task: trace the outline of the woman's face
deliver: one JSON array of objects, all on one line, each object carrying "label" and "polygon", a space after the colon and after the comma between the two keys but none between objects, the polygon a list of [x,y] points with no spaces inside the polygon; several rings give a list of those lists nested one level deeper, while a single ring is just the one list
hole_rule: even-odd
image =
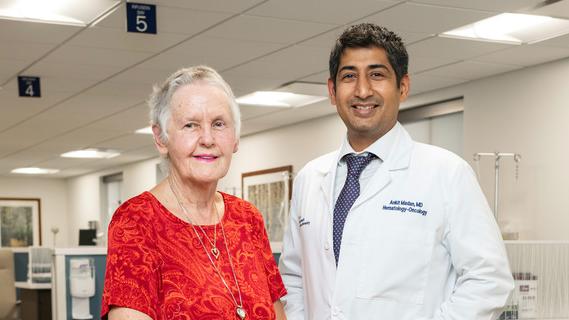
[{"label": "woman's face", "polygon": [[166,144],[157,141],[159,151],[164,155],[168,155],[172,172],[178,175],[180,179],[199,184],[216,182],[226,175],[230,165],[233,153],[237,151],[238,145],[238,140],[235,134],[234,122],[232,118],[227,96],[220,88],[204,83],[199,83],[179,87],[172,97],[170,108],[171,116],[166,129],[169,137]]}]

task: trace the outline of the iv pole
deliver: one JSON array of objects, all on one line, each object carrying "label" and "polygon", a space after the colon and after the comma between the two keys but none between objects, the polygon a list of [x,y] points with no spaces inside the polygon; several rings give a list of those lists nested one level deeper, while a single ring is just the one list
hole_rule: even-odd
[{"label": "iv pole", "polygon": [[516,167],[515,177],[518,178],[518,166],[521,159],[521,155],[516,153],[503,153],[499,152],[489,153],[482,152],[480,153],[475,153],[472,159],[476,162],[477,168],[477,173],[480,180],[479,167],[479,162],[481,157],[487,156],[494,157],[495,163],[494,167],[495,171],[494,210],[494,215],[497,222],[498,222],[498,218],[499,190],[500,163],[501,157],[513,157]]}]

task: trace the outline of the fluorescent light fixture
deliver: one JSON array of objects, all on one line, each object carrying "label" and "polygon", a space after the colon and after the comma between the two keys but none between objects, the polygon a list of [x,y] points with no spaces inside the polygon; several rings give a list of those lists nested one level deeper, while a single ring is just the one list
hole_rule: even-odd
[{"label": "fluorescent light fixture", "polygon": [[102,14],[121,2],[118,0],[91,0],[87,1],[67,0],[0,0],[0,19],[7,19],[25,21],[48,23],[68,25],[85,26]]},{"label": "fluorescent light fixture", "polygon": [[72,158],[86,158],[107,159],[112,158],[121,154],[117,151],[107,150],[102,150],[91,148],[89,149],[77,150],[68,152],[61,154],[61,157]]},{"label": "fluorescent light fixture", "polygon": [[149,126],[147,127],[146,127],[136,130],[135,133],[142,134],[151,134],[149,135],[153,134],[152,129],[152,128],[153,127]]},{"label": "fluorescent light fixture", "polygon": [[259,91],[237,98],[239,104],[275,107],[299,107],[315,103],[327,99],[327,95],[317,88],[316,90],[311,86],[315,86],[319,87],[324,85],[319,84],[303,83],[290,83],[274,91]]},{"label": "fluorescent light fixture", "polygon": [[445,32],[439,35],[442,37],[465,39],[513,44],[531,44],[569,33],[569,20],[535,15],[508,13],[503,13],[456,29]]},{"label": "fluorescent light fixture", "polygon": [[12,173],[23,174],[53,174],[59,172],[59,170],[55,169],[50,169],[34,167],[25,167],[21,168],[17,168],[11,171]]}]

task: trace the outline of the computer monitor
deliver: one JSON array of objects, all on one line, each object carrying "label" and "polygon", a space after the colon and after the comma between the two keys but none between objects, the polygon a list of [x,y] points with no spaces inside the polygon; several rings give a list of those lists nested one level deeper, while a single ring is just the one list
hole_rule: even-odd
[{"label": "computer monitor", "polygon": [[88,245],[92,245],[92,246],[96,245],[95,241],[94,241],[96,237],[96,230],[94,229],[80,229],[79,232],[79,245],[81,246]]}]

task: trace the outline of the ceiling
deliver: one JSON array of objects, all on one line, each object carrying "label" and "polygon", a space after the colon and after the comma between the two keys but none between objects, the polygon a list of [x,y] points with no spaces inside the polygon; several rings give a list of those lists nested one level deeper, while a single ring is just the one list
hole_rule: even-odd
[{"label": "ceiling", "polygon": [[[183,66],[206,64],[218,70],[239,96],[260,90],[272,90],[292,81],[326,83],[329,51],[336,37],[347,25],[362,22],[373,22],[387,27],[401,35],[408,46],[412,87],[412,95],[554,60],[569,57],[569,35],[530,45],[519,46],[442,38],[436,34],[504,12],[534,13],[569,18],[569,1],[503,0],[427,0],[405,1],[361,0],[354,2],[342,0],[242,0],[238,1],[226,0],[147,0],[157,6],[157,35],[127,33],[125,29],[125,3],[91,27],[68,26],[0,20],[0,175],[13,176],[10,172],[13,168],[34,166],[61,170],[50,177],[69,177],[158,156],[149,135],[134,134],[135,130],[148,125],[148,108],[145,103],[153,84],[163,81],[168,75]],[[243,136],[333,113],[334,109],[327,102],[294,109],[242,106]],[[103,160],[60,158],[60,154],[72,150],[93,147],[120,150],[121,156]],[[42,98],[18,98],[17,75],[41,76]]]}]

